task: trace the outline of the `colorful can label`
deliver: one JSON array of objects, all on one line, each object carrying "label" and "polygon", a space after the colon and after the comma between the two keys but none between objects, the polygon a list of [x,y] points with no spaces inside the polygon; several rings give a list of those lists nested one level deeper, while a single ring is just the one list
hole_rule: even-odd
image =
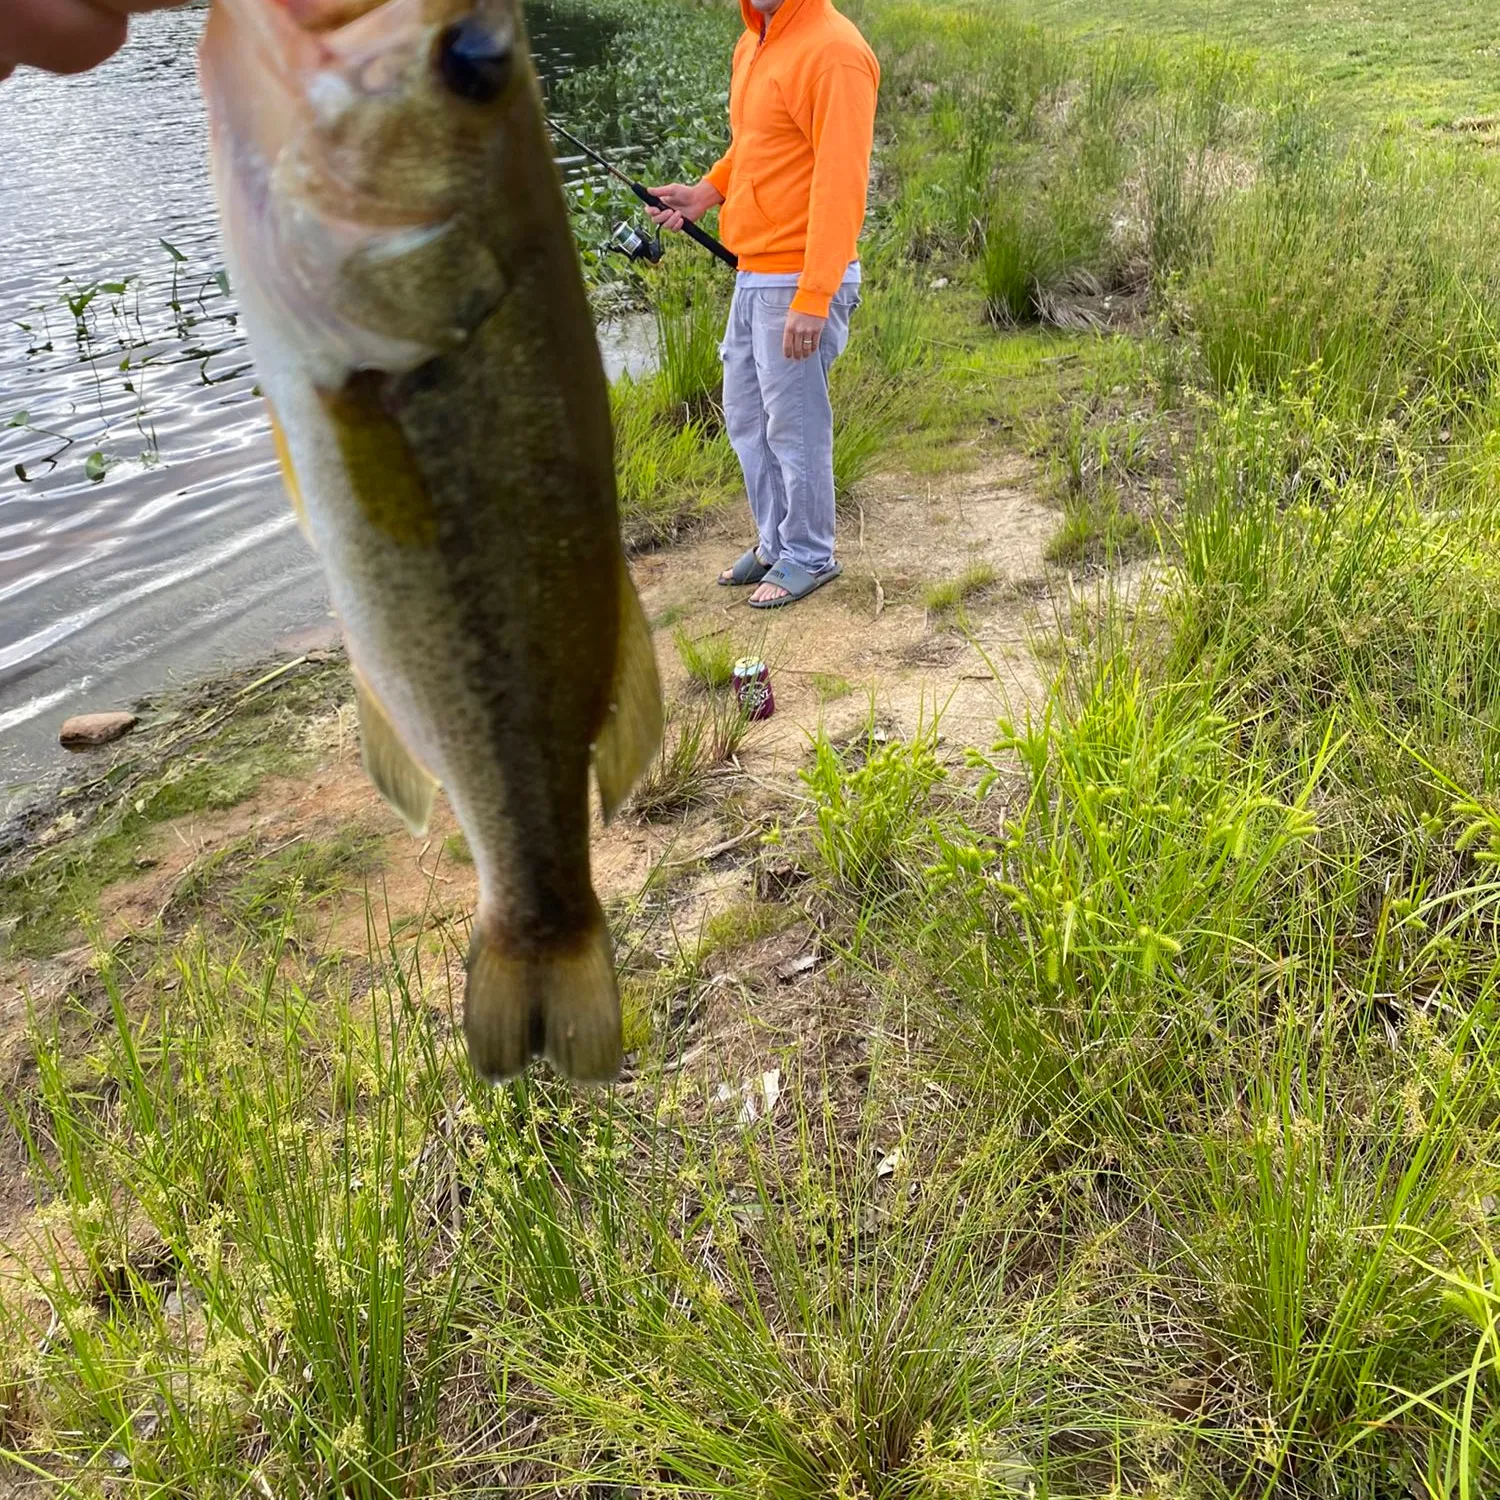
[{"label": "colorful can label", "polygon": [[774,713],[775,705],[768,666],[762,659],[746,658],[737,662],[733,669],[733,685],[736,699],[745,717],[754,720],[768,719]]}]

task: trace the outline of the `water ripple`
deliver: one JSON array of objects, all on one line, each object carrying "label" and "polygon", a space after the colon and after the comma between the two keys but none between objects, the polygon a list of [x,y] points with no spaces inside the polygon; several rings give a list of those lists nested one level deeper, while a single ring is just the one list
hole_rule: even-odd
[{"label": "water ripple", "polygon": [[[206,10],[199,7],[138,16],[123,52],[90,74],[65,80],[23,71],[0,87],[0,531],[0,816],[66,763],[54,735],[66,712],[127,704],[166,685],[267,655],[282,639],[327,621],[326,595],[316,566],[286,508],[266,418],[222,262],[207,171],[205,119],[195,76],[195,48]],[[535,34],[544,71],[563,71],[569,54],[542,31]],[[617,336],[605,349],[616,369],[636,350]]]}]

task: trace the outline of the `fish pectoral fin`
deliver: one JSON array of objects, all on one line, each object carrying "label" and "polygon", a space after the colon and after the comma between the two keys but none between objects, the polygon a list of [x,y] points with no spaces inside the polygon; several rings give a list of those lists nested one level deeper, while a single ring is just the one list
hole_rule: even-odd
[{"label": "fish pectoral fin", "polygon": [[661,689],[651,632],[623,555],[620,559],[619,601],[620,617],[610,712],[594,744],[594,766],[605,822],[609,821],[656,755],[663,732]]},{"label": "fish pectoral fin", "polygon": [[523,1072],[534,1055],[544,1054],[561,1075],[582,1082],[608,1082],[618,1074],[622,1061],[621,1013],[610,937],[603,914],[596,904],[587,928],[535,950],[518,950],[495,932],[480,912],[469,951],[464,1009],[464,1028],[473,1067],[483,1076],[495,1082]]},{"label": "fish pectoral fin", "polygon": [[363,762],[367,775],[385,800],[397,811],[413,835],[420,836],[426,832],[438,783],[414,758],[401,740],[384,708],[357,673],[355,679],[360,722]]},{"label": "fish pectoral fin", "polygon": [[300,530],[311,546],[313,541],[304,501],[291,457],[284,431],[271,403],[267,399],[266,403],[275,448],[288,497]]}]

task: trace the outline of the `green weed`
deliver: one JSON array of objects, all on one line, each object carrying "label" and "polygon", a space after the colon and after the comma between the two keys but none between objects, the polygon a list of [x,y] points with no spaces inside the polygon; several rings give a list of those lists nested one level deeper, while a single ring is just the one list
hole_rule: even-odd
[{"label": "green weed", "polygon": [[859,482],[869,475],[892,441],[892,426],[903,406],[901,387],[888,379],[870,374],[866,365],[855,357],[847,356],[834,365],[831,383],[835,417],[833,448],[833,470],[836,496],[846,500]]},{"label": "green weed", "polygon": [[1047,545],[1045,553],[1048,562],[1061,565],[1095,562],[1112,565],[1146,553],[1153,547],[1150,533],[1136,514],[1122,506],[1118,492],[1113,487],[1105,486],[1092,491],[1076,493],[1065,500],[1063,524]]},{"label": "green weed", "polygon": [[999,575],[993,564],[977,560],[956,577],[929,584],[924,590],[923,597],[926,608],[934,614],[944,614],[959,608],[966,602],[994,585]]},{"label": "green weed", "polygon": [[727,687],[732,680],[734,664],[743,654],[732,635],[726,631],[711,632],[694,638],[683,626],[673,630],[673,642],[680,660],[690,679],[705,690],[717,690]]},{"label": "green weed", "polygon": [[647,820],[665,818],[705,801],[711,793],[713,773],[735,755],[752,726],[731,694],[716,693],[704,702],[688,709],[677,705],[668,715],[668,724],[659,755],[635,789],[630,805],[637,815]]},{"label": "green weed", "polygon": [[736,903],[715,914],[706,921],[699,936],[697,957],[699,962],[712,955],[753,944],[782,930],[798,919],[797,908],[779,903],[751,899]]},{"label": "green weed", "polygon": [[888,380],[898,381],[928,369],[933,363],[928,311],[923,291],[907,276],[898,275],[867,291],[854,321],[854,333],[861,351],[867,350]]},{"label": "green weed", "polygon": [[909,743],[888,739],[873,723],[854,745],[840,751],[823,737],[816,742],[814,763],[801,774],[814,799],[817,817],[815,844],[822,862],[843,888],[871,897],[900,886],[910,874],[909,862],[918,847],[915,835],[922,827],[933,792],[946,774],[936,755],[936,724],[929,721]]},{"label": "green weed", "polygon": [[661,377],[653,376],[637,381],[627,376],[616,382],[611,392],[617,477],[624,534],[628,542],[642,546],[672,537],[730,494],[738,471],[732,450],[718,425],[674,415]]},{"label": "green weed", "polygon": [[832,702],[849,695],[853,690],[852,685],[844,678],[835,674],[815,672],[810,679],[813,689],[821,703]]},{"label": "green weed", "polygon": [[1034,219],[1028,212],[1024,201],[1009,191],[992,203],[983,233],[980,271],[988,315],[997,323],[1007,326],[1029,321],[1035,315],[1039,282],[1047,266],[1044,244]]},{"label": "green weed", "polygon": [[728,309],[722,277],[699,260],[678,257],[665,262],[653,288],[652,304],[656,320],[659,378],[666,403],[709,425],[716,419],[722,384],[722,364],[718,353]]}]

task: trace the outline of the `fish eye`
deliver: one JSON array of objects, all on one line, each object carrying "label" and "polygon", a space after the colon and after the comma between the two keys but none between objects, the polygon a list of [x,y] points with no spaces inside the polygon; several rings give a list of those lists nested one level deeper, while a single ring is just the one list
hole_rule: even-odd
[{"label": "fish eye", "polygon": [[437,43],[437,62],[444,83],[450,92],[467,101],[482,104],[494,101],[505,89],[512,74],[513,54],[510,40],[499,35],[481,20],[471,16],[452,25],[443,31]]}]

